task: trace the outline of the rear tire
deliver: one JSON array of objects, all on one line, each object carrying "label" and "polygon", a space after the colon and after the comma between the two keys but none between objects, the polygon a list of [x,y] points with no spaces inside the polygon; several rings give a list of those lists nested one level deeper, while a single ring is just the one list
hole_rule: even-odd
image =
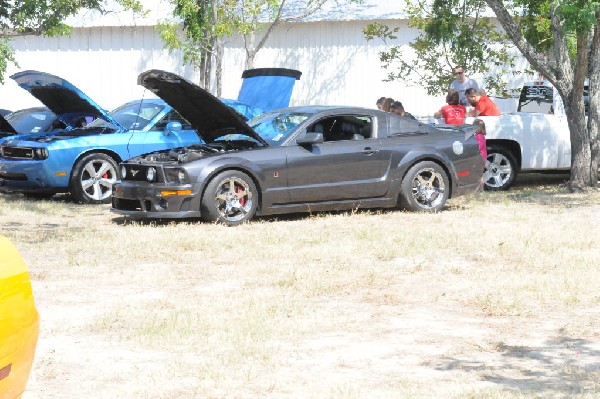
[{"label": "rear tire", "polygon": [[401,185],[400,203],[403,208],[415,212],[433,212],[441,210],[444,207],[449,195],[449,180],[446,173],[441,166],[434,162],[428,161],[424,161],[416,164],[409,169],[404,178]]},{"label": "rear tire", "polygon": [[505,147],[497,146],[499,147],[491,146],[488,150],[488,160],[484,172],[484,189],[491,191],[495,191],[506,190],[513,185],[517,175],[517,162],[512,152]]},{"label": "rear tire", "polygon": [[70,186],[71,193],[76,201],[85,204],[96,204],[109,203],[111,200],[113,183],[117,180],[117,172],[118,168],[117,163],[112,157],[102,153],[92,153],[80,159],[75,165],[72,172]]},{"label": "rear tire", "polygon": [[228,170],[219,174],[210,181],[203,196],[201,214],[204,221],[211,222],[215,222],[224,224],[228,226],[233,226],[238,225],[250,220],[254,215],[258,206],[258,192],[252,179],[245,173],[235,170]]}]

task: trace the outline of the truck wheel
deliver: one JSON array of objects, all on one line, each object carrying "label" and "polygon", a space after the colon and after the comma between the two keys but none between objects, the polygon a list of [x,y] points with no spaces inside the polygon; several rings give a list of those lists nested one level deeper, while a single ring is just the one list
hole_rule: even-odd
[{"label": "truck wheel", "polygon": [[424,161],[416,164],[409,169],[404,178],[401,184],[400,204],[404,209],[416,212],[433,212],[441,210],[444,206],[449,195],[449,181],[445,172],[442,167],[435,163],[430,161]]},{"label": "truck wheel", "polygon": [[485,168],[484,175],[484,182],[486,190],[494,191],[505,190],[512,186],[517,176],[517,162],[512,152],[504,147],[499,147],[492,146],[488,148],[488,161]]},{"label": "truck wheel", "polygon": [[76,201],[86,204],[98,204],[110,202],[112,193],[112,185],[117,179],[117,171],[118,169],[116,161],[108,155],[101,153],[93,153],[84,157],[78,161],[73,169],[70,185],[70,191]]}]

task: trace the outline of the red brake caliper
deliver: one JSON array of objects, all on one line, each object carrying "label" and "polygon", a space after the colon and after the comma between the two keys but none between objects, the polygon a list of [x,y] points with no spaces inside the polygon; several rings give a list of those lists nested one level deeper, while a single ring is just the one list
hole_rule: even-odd
[{"label": "red brake caliper", "polygon": [[[236,193],[240,193],[243,192],[243,188],[238,184],[236,184]],[[245,196],[241,198],[240,197],[239,201],[242,206],[245,206],[246,201],[246,197]]]}]

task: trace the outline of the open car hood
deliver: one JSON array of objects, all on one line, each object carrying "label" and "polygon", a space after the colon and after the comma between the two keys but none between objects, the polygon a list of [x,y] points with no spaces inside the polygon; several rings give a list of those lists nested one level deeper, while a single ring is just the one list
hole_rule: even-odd
[{"label": "open car hood", "polygon": [[207,91],[179,76],[170,72],[152,69],[141,73],[138,77],[138,84],[153,92],[176,110],[181,116],[187,120],[205,142],[212,142],[217,138],[229,133],[243,133],[257,140],[264,145],[269,146],[244,120],[239,113],[225,104]]},{"label": "open car hood", "polygon": [[76,87],[64,79],[57,76],[42,72],[31,70],[27,70],[15,74],[10,77],[22,88],[28,91],[42,103],[57,115],[61,115],[67,113],[79,113],[103,119],[125,130],[122,126],[117,123],[107,112]]},{"label": "open car hood", "polygon": [[296,80],[299,80],[302,73],[296,70],[281,68],[258,68],[256,69],[245,70],[242,74],[243,82],[238,95],[238,100],[262,109],[264,113],[270,111],[277,109],[288,107],[292,93]]},{"label": "open car hood", "polygon": [[8,133],[17,134],[17,133],[11,124],[1,115],[0,116],[0,134],[3,133]]}]

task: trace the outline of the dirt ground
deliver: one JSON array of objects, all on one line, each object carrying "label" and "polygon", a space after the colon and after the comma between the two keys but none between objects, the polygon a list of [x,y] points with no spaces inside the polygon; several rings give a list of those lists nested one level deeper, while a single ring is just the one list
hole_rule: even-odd
[{"label": "dirt ground", "polygon": [[[109,212],[109,206],[84,207],[57,199],[46,209],[42,201],[33,203],[7,199],[0,217],[2,232],[17,244],[30,269],[42,326],[34,367],[24,399],[77,398],[524,398],[600,397],[600,295],[580,307],[557,302],[531,303],[531,313],[503,311],[482,311],[483,305],[472,306],[473,292],[488,293],[495,274],[480,276],[481,256],[466,249],[453,255],[423,256],[422,263],[401,255],[345,256],[358,243],[342,241],[320,257],[308,252],[301,265],[286,255],[277,261],[261,254],[274,246],[283,249],[295,248],[286,230],[332,237],[335,230],[347,230],[348,219],[363,226],[356,237],[370,236],[379,223],[391,223],[409,233],[411,225],[427,223],[426,215],[408,215],[398,212],[368,215],[341,215],[324,218],[292,217],[230,229],[204,224],[128,225]],[[583,217],[600,218],[599,205],[584,205],[572,211]],[[170,245],[177,240],[182,253],[176,256],[160,248]],[[240,237],[256,244],[238,253]],[[161,324],[154,318],[156,314],[166,315]],[[197,247],[186,240],[192,234]],[[488,285],[487,292],[480,286],[484,280]],[[514,266],[508,263],[498,274]]]}]

